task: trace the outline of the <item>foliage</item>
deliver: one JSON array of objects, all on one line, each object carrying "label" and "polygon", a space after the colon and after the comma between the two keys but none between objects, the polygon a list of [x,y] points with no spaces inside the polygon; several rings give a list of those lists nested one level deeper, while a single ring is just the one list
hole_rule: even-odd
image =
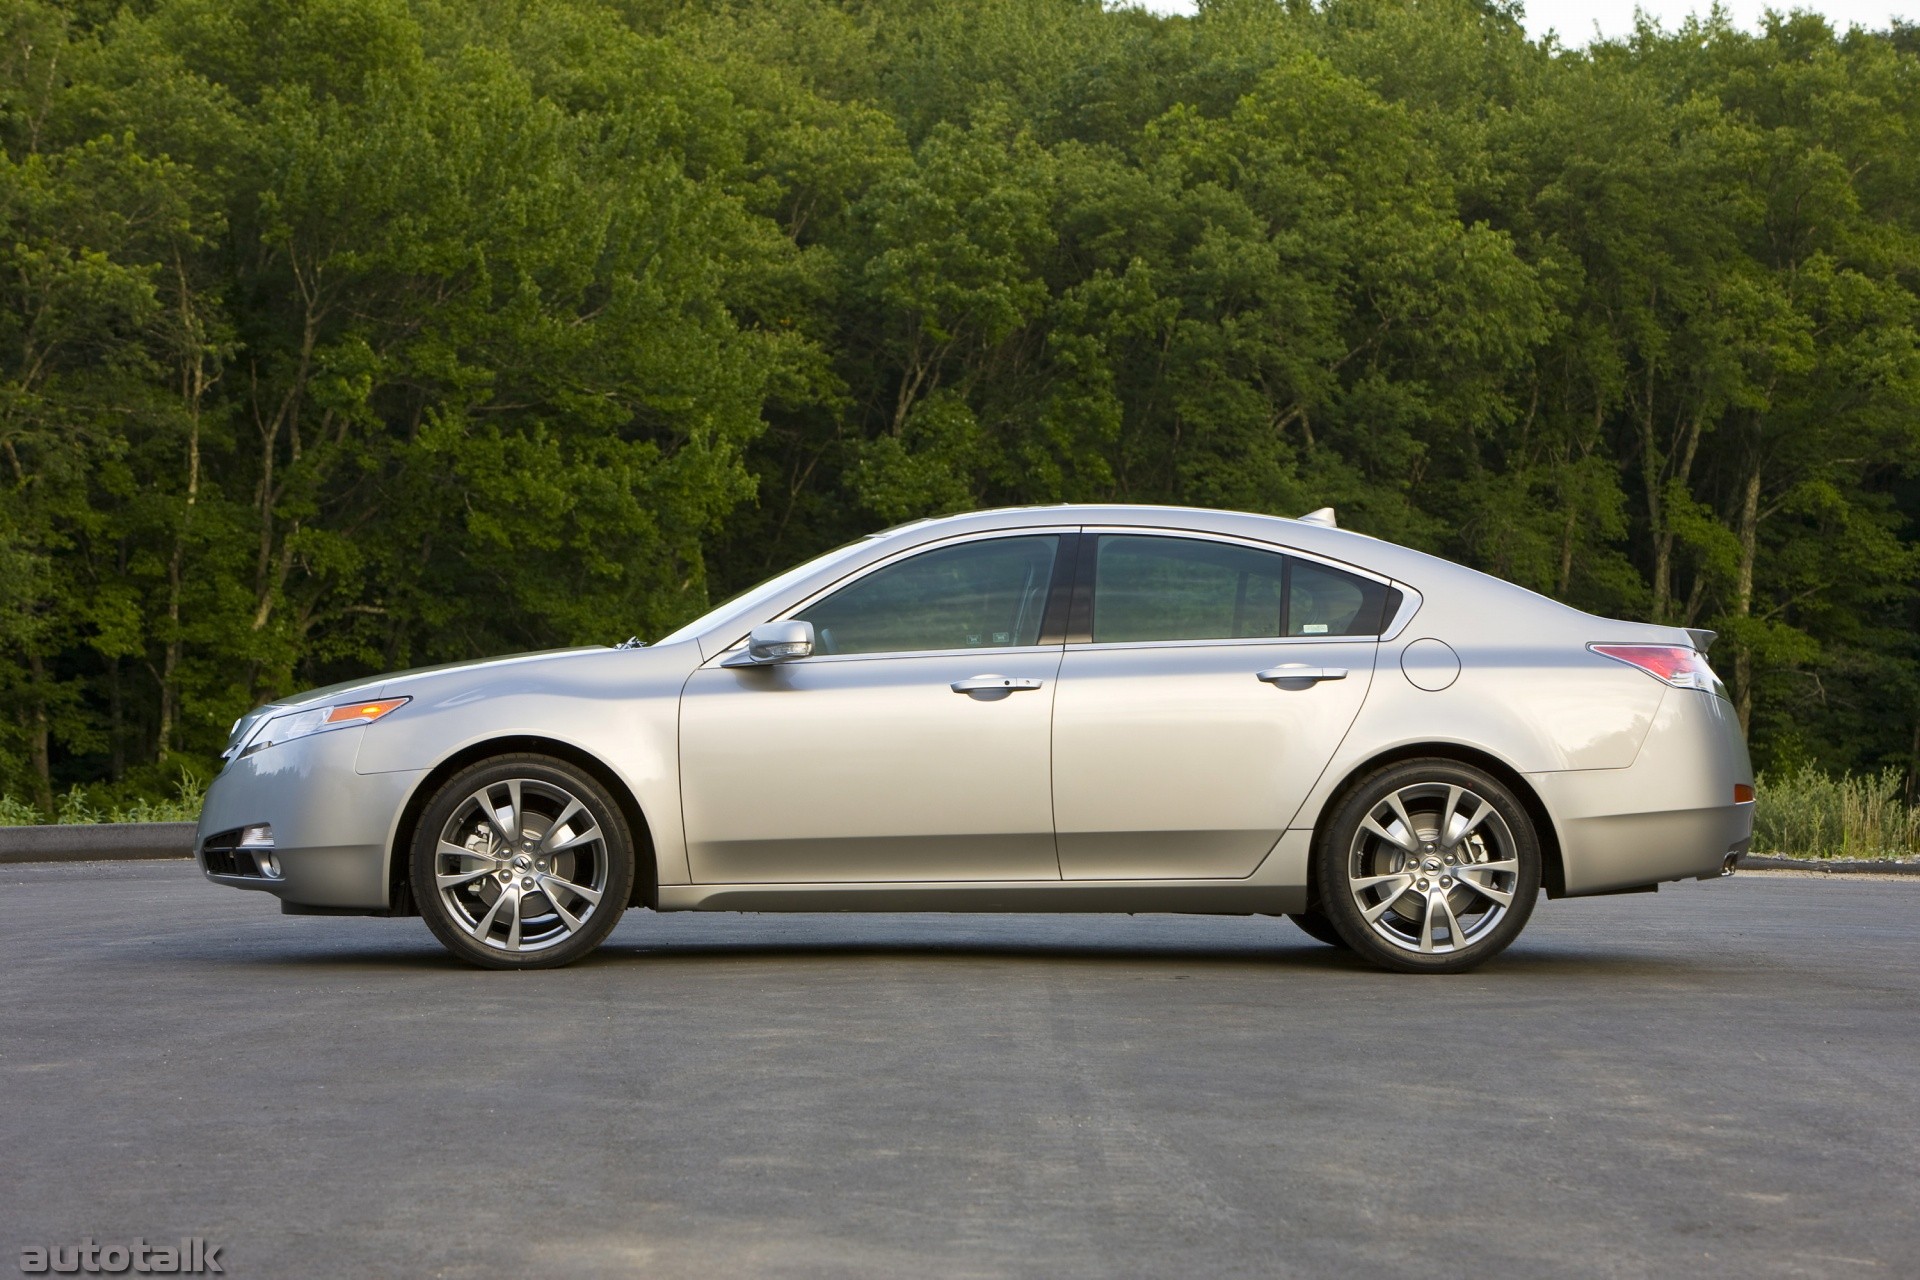
[{"label": "foliage", "polygon": [[874,526],[982,504],[1108,500],[1207,503],[1290,515],[1332,503],[1346,525],[1453,556],[1592,611],[1719,629],[1715,655],[1770,775],[1895,768],[1911,801],[1920,759],[1920,59],[1909,31],[1837,33],[1815,16],[1774,15],[1753,35],[1714,18],[1577,50],[1528,40],[1503,7],[1462,0],[1211,0],[1190,20],[1080,0],[484,0],[157,0],[125,7],[0,0],[0,784],[37,812],[165,791],[182,764],[207,773],[234,717],[268,697],[388,668],[666,631],[716,597]]},{"label": "foliage", "polygon": [[[198,820],[206,790],[206,780],[190,770],[183,770],[175,785],[172,798],[157,799],[145,794],[123,795],[124,788],[74,786],[59,798],[51,821],[65,824],[183,822]],[[42,810],[9,794],[0,794],[0,826],[39,825],[49,819]]]},{"label": "foliage", "polygon": [[1832,776],[1809,765],[1790,772],[1761,776],[1756,787],[1755,831],[1752,846],[1755,852],[1824,858],[1875,859],[1920,857],[1920,809],[1901,803],[1901,776],[1893,769],[1865,776]]}]

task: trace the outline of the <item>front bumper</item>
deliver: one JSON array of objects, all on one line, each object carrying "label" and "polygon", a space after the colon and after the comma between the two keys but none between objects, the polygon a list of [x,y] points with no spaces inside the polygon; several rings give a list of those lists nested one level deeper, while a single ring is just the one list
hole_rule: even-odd
[{"label": "front bumper", "polygon": [[[196,858],[210,881],[232,887],[264,891],[297,905],[369,910],[390,908],[390,853],[403,808],[425,770],[363,775],[353,768],[365,728],[358,726],[316,734],[270,747],[232,762],[209,786],[196,837]],[[209,838],[257,826],[270,826],[278,878],[244,872],[260,870],[257,857],[224,857],[216,840],[209,865]]]}]

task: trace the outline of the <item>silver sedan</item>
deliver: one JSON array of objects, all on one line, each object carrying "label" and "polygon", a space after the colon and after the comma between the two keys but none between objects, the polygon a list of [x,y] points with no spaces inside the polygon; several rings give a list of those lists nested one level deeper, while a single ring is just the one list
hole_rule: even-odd
[{"label": "silver sedan", "polygon": [[1520,933],[1537,900],[1630,892],[1731,870],[1751,838],[1753,778],[1737,719],[1704,655],[1711,633],[1592,616],[1442,559],[1336,528],[1329,511],[1294,520],[1204,509],[1075,506],[991,511],[911,524],[841,547],[764,583],[657,641],[539,653],[371,678],[263,705],[237,723],[199,824],[198,855],[211,881],[274,894],[289,914],[419,915],[455,956],[496,969],[564,965],[599,945],[629,905],[659,910],[1177,912],[1287,915],[1315,938],[1399,971],[1462,971],[1500,952]]}]

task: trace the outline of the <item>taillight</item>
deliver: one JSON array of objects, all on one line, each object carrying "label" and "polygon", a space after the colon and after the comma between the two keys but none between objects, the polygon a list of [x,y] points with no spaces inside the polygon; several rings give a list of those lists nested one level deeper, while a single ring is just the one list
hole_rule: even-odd
[{"label": "taillight", "polygon": [[1735,804],[1752,803],[1755,798],[1755,791],[1753,785],[1736,783],[1733,788]]},{"label": "taillight", "polygon": [[1587,646],[1591,651],[1638,668],[1672,686],[1714,692],[1719,689],[1719,682],[1702,654],[1688,646],[1649,644],[1612,644],[1594,643]]}]

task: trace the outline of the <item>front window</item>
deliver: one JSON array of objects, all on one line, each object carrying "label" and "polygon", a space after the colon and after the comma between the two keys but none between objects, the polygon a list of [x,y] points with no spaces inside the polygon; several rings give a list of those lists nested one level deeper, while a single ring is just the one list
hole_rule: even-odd
[{"label": "front window", "polygon": [[874,571],[793,616],[815,626],[815,654],[857,654],[1029,646],[1037,645],[1060,537],[1051,534],[1000,538],[968,542],[921,553]]}]

